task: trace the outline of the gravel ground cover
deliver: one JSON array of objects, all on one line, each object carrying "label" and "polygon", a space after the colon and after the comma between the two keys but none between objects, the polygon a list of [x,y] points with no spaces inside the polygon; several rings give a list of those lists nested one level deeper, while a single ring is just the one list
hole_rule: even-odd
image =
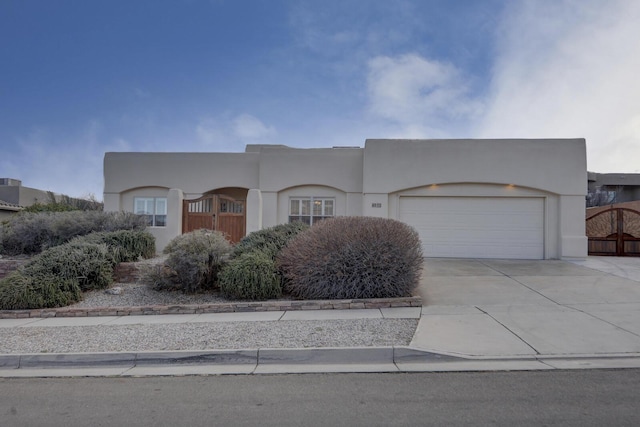
[{"label": "gravel ground cover", "polygon": [[220,296],[218,292],[212,293],[188,294],[177,291],[158,291],[145,284],[137,283],[119,283],[113,285],[110,289],[117,287],[121,288],[122,293],[118,295],[109,294],[102,290],[98,290],[86,292],[82,301],[72,305],[70,307],[86,308],[89,307],[113,307],[136,306],[167,305],[192,304],[206,304],[228,302],[230,301]]},{"label": "gravel ground cover", "polygon": [[50,327],[26,327],[0,328],[0,353],[4,354],[139,351],[269,348],[396,346],[410,344],[417,324],[417,319],[357,319],[352,320],[239,322],[113,325]]},{"label": "gravel ground cover", "polygon": [[[396,346],[409,344],[417,327],[418,319],[355,319],[351,320],[291,320],[262,322],[252,321],[229,322],[145,324],[42,327],[37,326],[0,328],[0,354],[106,352],[129,351],[195,350],[261,348],[357,347],[370,346]],[[85,293],[84,299],[69,307],[113,307],[218,303],[231,302],[217,293],[185,294],[179,291],[157,291],[144,283],[116,283],[110,288],[119,287],[122,293],[114,295],[98,290]]]},{"label": "gravel ground cover", "polygon": [[[409,344],[417,326],[417,319],[354,319],[350,320],[305,320],[226,322],[113,325],[40,327],[34,326],[24,327],[0,328],[0,354],[106,352],[133,351],[192,350],[261,348],[357,347],[374,346],[397,346]],[[112,287],[121,287],[122,294],[112,295],[100,290],[85,293],[84,300],[70,307],[112,307],[191,304],[207,304],[230,301],[216,293],[186,294],[180,292],[156,291],[146,284],[134,283],[116,283]]]}]

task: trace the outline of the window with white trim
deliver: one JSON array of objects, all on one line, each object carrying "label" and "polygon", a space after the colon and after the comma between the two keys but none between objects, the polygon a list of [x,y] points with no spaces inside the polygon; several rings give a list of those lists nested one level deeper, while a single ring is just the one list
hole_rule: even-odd
[{"label": "window with white trim", "polygon": [[335,200],[332,198],[308,197],[296,197],[290,199],[289,210],[289,222],[299,221],[311,225],[321,220],[335,216],[335,209],[334,211]]},{"label": "window with white trim", "polygon": [[158,227],[162,227],[166,226],[167,214],[167,198],[161,197],[134,197],[134,213],[140,215],[147,216],[148,226]]}]

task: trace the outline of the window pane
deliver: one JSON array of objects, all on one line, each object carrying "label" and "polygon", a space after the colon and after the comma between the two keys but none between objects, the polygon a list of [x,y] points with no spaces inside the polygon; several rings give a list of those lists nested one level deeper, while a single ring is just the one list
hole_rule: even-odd
[{"label": "window pane", "polygon": [[311,213],[311,201],[310,199],[306,199],[301,201],[302,205],[301,214],[304,215],[310,215]]},{"label": "window pane", "polygon": [[156,199],[155,208],[155,214],[158,215],[166,215],[167,211],[167,200],[164,198],[158,198]]},{"label": "window pane", "polygon": [[326,216],[333,216],[334,214],[334,201],[332,200],[324,200],[324,213],[322,213]]},{"label": "window pane", "polygon": [[299,209],[300,201],[295,199],[291,199],[293,200],[290,200],[290,214],[293,215],[298,215],[300,214],[300,210]]},{"label": "window pane", "polygon": [[153,214],[153,198],[134,198],[134,213],[139,214]]},{"label": "window pane", "polygon": [[313,216],[322,215],[322,207],[323,201],[320,199],[313,201]]},{"label": "window pane", "polygon": [[155,224],[153,224],[157,227],[162,227],[166,226],[166,215],[156,215],[155,218]]}]

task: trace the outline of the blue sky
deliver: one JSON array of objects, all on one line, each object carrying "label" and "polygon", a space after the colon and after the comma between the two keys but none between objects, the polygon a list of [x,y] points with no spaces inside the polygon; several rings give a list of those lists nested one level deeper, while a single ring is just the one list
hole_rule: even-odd
[{"label": "blue sky", "polygon": [[284,144],[295,147],[363,146],[366,138],[509,138],[586,137],[589,170],[600,172],[640,172],[640,0],[122,0],[1,0],[0,5],[0,176],[21,179],[24,185],[79,197],[92,195],[102,199],[102,160],[106,151],[138,151],[241,152],[248,143]]}]

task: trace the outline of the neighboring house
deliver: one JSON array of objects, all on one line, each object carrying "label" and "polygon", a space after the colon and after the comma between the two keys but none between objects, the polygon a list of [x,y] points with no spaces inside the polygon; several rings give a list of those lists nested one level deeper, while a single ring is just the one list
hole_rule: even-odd
[{"label": "neighboring house", "polygon": [[30,206],[36,203],[49,203],[51,198],[50,192],[23,186],[21,181],[17,179],[7,178],[0,178],[0,199],[10,204],[26,207]]},{"label": "neighboring house", "polygon": [[587,207],[601,206],[640,200],[640,174],[606,173],[600,173],[588,172],[588,184]]},{"label": "neighboring house", "polygon": [[420,233],[425,257],[546,259],[582,257],[587,256],[584,215],[584,203],[587,187],[585,139],[511,140],[393,140],[368,139],[363,148],[346,147],[301,149],[279,146],[248,145],[244,153],[106,153],[104,160],[104,207],[106,211],[132,211],[147,216],[160,251],[172,238],[186,231],[202,227],[223,230],[235,241],[251,231],[291,221],[302,221],[311,224],[329,217],[345,215],[359,215],[398,219],[411,225]]},{"label": "neighboring house", "polygon": [[5,219],[19,211],[23,209],[22,207],[17,205],[0,200],[0,222]]}]

